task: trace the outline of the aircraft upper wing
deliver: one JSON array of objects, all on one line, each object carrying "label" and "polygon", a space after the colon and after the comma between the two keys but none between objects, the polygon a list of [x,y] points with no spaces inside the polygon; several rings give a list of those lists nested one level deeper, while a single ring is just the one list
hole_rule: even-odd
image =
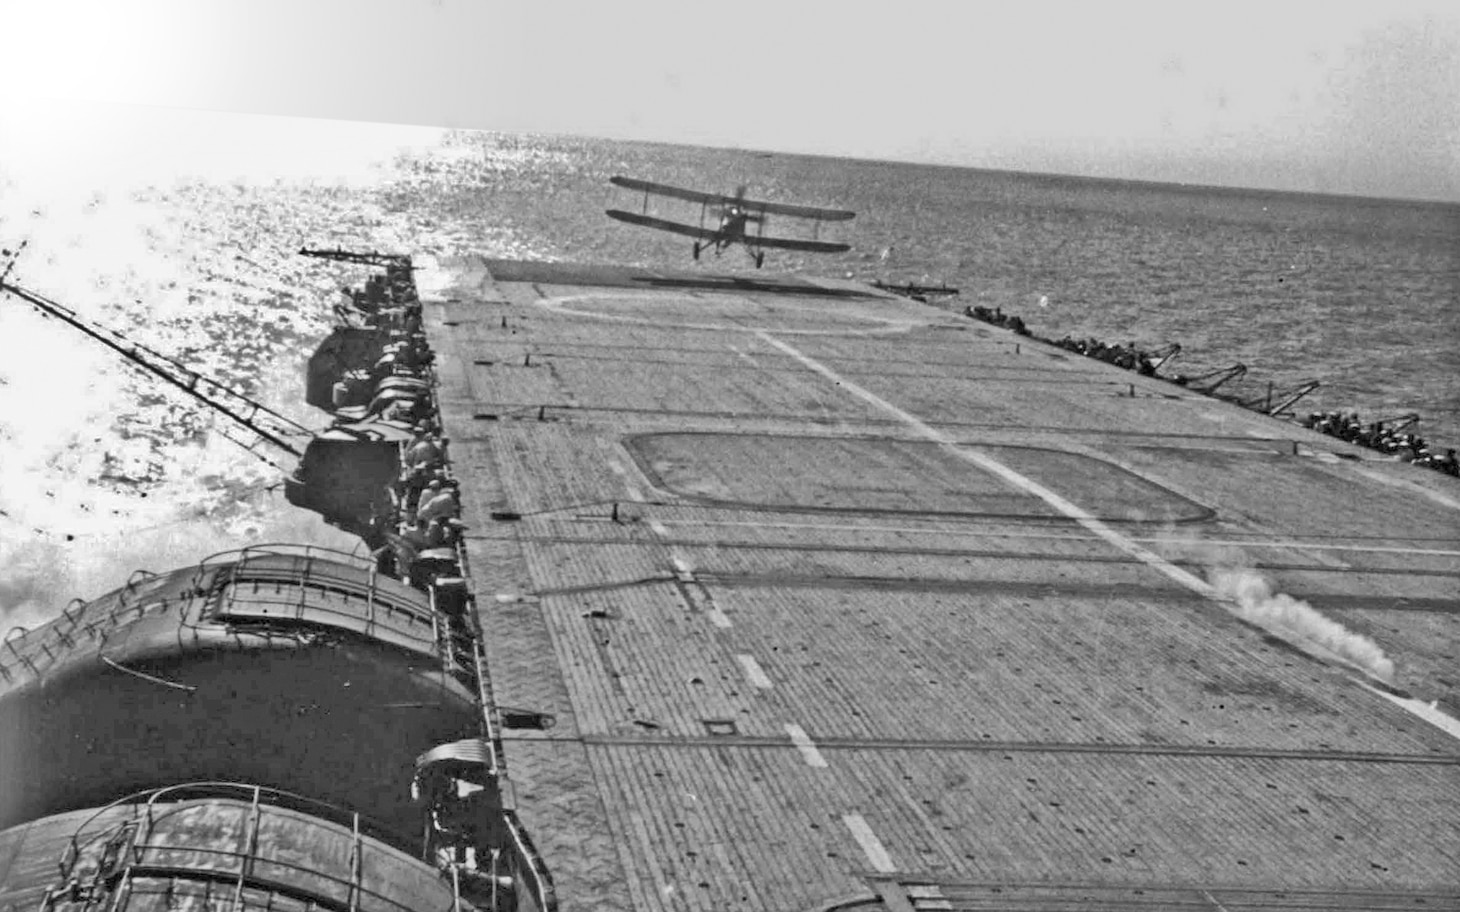
[{"label": "aircraft upper wing", "polygon": [[743,199],[725,195],[685,189],[657,183],[619,176],[614,176],[609,179],[612,184],[629,189],[709,205],[727,205],[736,204],[745,209],[765,214],[773,214],[824,221],[842,221],[852,219],[856,215],[852,211]]},{"label": "aircraft upper wing", "polygon": [[849,220],[855,217],[855,213],[851,211],[750,200],[739,200],[739,205],[748,210],[756,211],[766,214],[776,214],[785,216],[823,221],[840,221]]},{"label": "aircraft upper wing", "polygon": [[627,223],[674,233],[703,240],[709,240],[714,238],[716,233],[712,230],[621,210],[611,209],[605,211],[609,217]]},{"label": "aircraft upper wing", "polygon": [[619,176],[610,177],[610,183],[625,188],[693,202],[718,205],[733,202],[733,198],[723,196],[718,194],[689,190],[657,183]]}]

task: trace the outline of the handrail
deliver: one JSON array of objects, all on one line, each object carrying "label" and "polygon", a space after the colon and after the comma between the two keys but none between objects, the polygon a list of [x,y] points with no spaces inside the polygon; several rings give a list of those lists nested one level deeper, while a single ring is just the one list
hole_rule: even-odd
[{"label": "handrail", "polygon": [[499,753],[501,749],[498,732],[492,714],[492,705],[487,692],[486,661],[484,651],[479,638],[474,638],[473,647],[474,672],[477,679],[477,693],[480,707],[485,739],[490,748],[491,766],[488,772],[494,776],[500,776],[502,769]]},{"label": "handrail", "polygon": [[[57,639],[68,647],[74,647],[75,642],[70,635],[79,624],[81,618],[84,614],[88,602],[76,596],[63,608],[60,617],[51,626],[55,629]],[[66,628],[62,629],[61,621],[67,622]],[[73,609],[77,609],[74,615],[72,613]]]},{"label": "handrail", "polygon": [[[336,912],[354,912],[357,906],[328,897],[302,887],[272,878],[244,874],[238,881],[243,885],[284,894],[313,903]],[[185,877],[189,879],[219,881],[235,877],[231,871],[174,865],[151,864],[139,861],[128,864],[124,870],[124,875]],[[349,881],[303,865],[271,858],[266,863],[272,866],[305,873],[311,877],[348,887]],[[389,906],[409,912],[416,912],[415,907],[362,886],[357,888],[358,892]],[[187,845],[186,849],[189,853],[205,856],[219,856],[246,860],[248,856],[238,852]],[[153,845],[144,843],[134,847],[139,850],[179,848],[171,845]]]},{"label": "handrail", "polygon": [[556,892],[550,876],[543,864],[539,854],[517,818],[515,812],[504,811],[503,816],[517,854],[525,863],[535,890],[538,908],[546,912],[555,912],[558,907]]},{"label": "handrail", "polygon": [[[17,649],[15,643],[26,638],[30,632],[27,628],[21,625],[15,625],[8,631],[3,640],[3,645],[9,649],[21,663],[27,666],[35,676],[39,676],[40,672],[31,658]],[[20,631],[20,637],[15,636],[16,631]],[[9,680],[8,671],[5,678]]]},{"label": "handrail", "polygon": [[[79,841],[96,820],[109,812],[122,807],[132,807],[134,816],[144,811],[150,828],[155,822],[152,813],[155,805],[171,802],[218,800],[244,800],[236,795],[251,795],[256,788],[262,796],[267,796],[273,806],[298,812],[337,826],[343,826],[342,820],[347,820],[355,813],[333,804],[279,789],[237,782],[217,781],[196,781],[140,790],[123,796],[101,807],[79,824],[69,841],[68,854],[74,856],[79,850]],[[399,836],[389,826],[367,817],[361,817],[370,824],[373,838],[379,838],[388,844]]]},{"label": "handrail", "polygon": [[197,566],[201,568],[223,563],[241,563],[255,556],[277,556],[328,559],[359,569],[364,569],[372,563],[367,559],[351,553],[323,546],[291,543],[260,543],[246,546],[242,548],[217,552],[202,559]]}]

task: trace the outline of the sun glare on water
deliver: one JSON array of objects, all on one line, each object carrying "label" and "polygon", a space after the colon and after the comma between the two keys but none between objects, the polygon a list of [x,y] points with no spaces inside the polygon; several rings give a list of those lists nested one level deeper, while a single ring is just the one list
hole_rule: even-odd
[{"label": "sun glare on water", "polygon": [[[328,420],[302,403],[302,360],[329,328],[331,295],[339,288],[340,270],[295,255],[301,245],[389,248],[411,233],[398,215],[382,211],[371,192],[385,181],[394,156],[440,142],[441,130],[101,105],[21,105],[0,112],[0,247],[13,252],[26,243],[8,279],[67,307],[91,324],[113,330],[246,393],[312,428]],[[350,549],[354,540],[285,505],[277,487],[281,474],[213,431],[214,417],[159,380],[129,367],[121,356],[12,296],[0,297],[0,332],[7,349],[0,374],[0,626],[37,623],[77,596],[89,598],[116,586],[138,567],[160,571],[255,541],[304,540]]]}]

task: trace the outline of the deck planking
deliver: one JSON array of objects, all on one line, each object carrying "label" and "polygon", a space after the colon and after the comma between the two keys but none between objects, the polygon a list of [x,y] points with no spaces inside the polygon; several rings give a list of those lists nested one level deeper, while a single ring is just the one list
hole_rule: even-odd
[{"label": "deck planking", "polygon": [[496,704],[553,713],[555,727],[503,733],[512,793],[567,909],[824,909],[882,893],[889,908],[1017,908],[1044,883],[1070,901],[1137,888],[1174,905],[1186,890],[1276,906],[1275,891],[1311,890],[1328,901],[1460,902],[1460,740],[1361,687],[1354,669],[1309,657],[1246,623],[1178,574],[1204,580],[1213,565],[1245,566],[1373,637],[1399,666],[1399,684],[1455,713],[1455,602],[1460,491],[1438,473],[1329,455],[1341,442],[913,303],[784,277],[749,280],[626,269],[474,260],[439,264],[445,291],[426,310],[441,381],[439,397],[471,531],[469,548]]}]

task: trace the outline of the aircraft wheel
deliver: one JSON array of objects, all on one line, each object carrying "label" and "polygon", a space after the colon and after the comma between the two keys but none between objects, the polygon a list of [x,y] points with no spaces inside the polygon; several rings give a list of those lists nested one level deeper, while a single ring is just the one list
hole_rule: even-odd
[{"label": "aircraft wheel", "polygon": [[762,266],[764,258],[764,252],[758,252],[755,256],[755,265],[758,270]]},{"label": "aircraft wheel", "polygon": [[701,248],[697,241],[692,244],[692,256],[695,261],[698,261],[700,257]]}]

